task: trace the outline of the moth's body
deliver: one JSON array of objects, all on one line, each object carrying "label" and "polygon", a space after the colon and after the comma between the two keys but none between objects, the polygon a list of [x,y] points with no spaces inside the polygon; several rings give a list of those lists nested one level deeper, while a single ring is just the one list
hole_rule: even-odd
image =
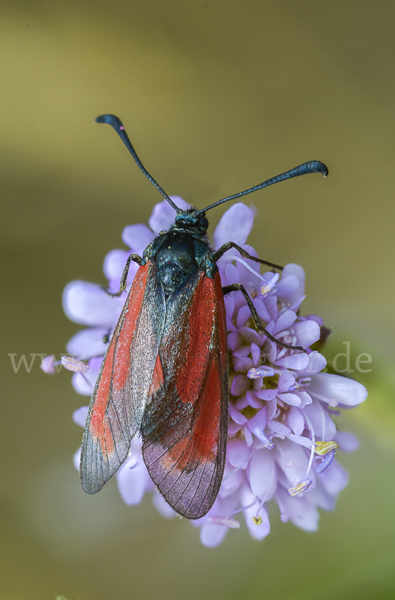
[{"label": "moth's body", "polygon": [[[143,440],[143,457],[152,479],[174,509],[189,518],[198,518],[207,512],[218,492],[225,464],[228,396],[225,309],[219,273],[203,229],[187,222],[182,226],[175,223],[169,230],[158,235],[145,250],[131,289],[102,366],[93,396],[84,436],[82,460],[83,486],[88,493],[97,493],[127,457],[132,438],[139,433]],[[94,406],[103,406],[104,410],[98,412],[100,423],[98,428]],[[97,461],[92,460],[93,455],[99,456],[100,470]],[[118,442],[114,439],[117,431],[121,432]],[[187,218],[191,212],[180,213]]]},{"label": "moth's body", "polygon": [[[213,278],[218,270],[213,255],[202,227],[186,226],[181,227],[176,223],[166,232],[161,232],[145,250],[143,254],[143,264],[147,261],[155,261],[158,266],[158,279],[167,298],[178,289],[188,275],[197,269],[203,269],[208,277]],[[191,216],[192,210],[181,213],[181,217]]]},{"label": "moth's body", "polygon": [[283,180],[309,173],[320,172],[326,176],[327,168],[318,161],[310,161],[244,191],[225,198],[203,209],[181,210],[145,169],[137,155],[120,120],[115,115],[101,115],[96,122],[108,123],[116,130],[141,170],[175,211],[175,221],[167,232],[161,232],[146,248],[142,257],[133,254],[129,256],[122,278],[118,296],[125,291],[128,270],[131,259],[140,264],[102,363],[91,401],[82,443],[80,473],[83,489],[90,494],[97,493],[125,461],[130,451],[132,439],[137,435],[141,435],[143,458],[151,478],[166,500],[175,511],[191,520],[201,518],[210,510],[218,494],[224,471],[228,424],[228,385],[224,294],[238,291],[242,293],[251,312],[257,331],[276,344],[287,349],[304,351],[302,347],[289,345],[276,339],[263,327],[252,301],[242,284],[236,283],[222,288],[216,261],[231,248],[235,248],[243,257],[278,269],[282,267],[250,255],[245,249],[230,241],[213,253],[206,238],[208,223],[204,211]]}]

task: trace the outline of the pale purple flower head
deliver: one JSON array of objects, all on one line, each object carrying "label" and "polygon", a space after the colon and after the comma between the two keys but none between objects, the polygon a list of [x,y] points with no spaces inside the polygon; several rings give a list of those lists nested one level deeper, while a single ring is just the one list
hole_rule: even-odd
[{"label": "pale purple flower head", "polygon": [[[335,450],[352,451],[359,445],[352,434],[337,430],[332,418],[343,407],[349,408],[362,402],[368,394],[360,383],[325,371],[326,360],[317,350],[327,331],[321,318],[311,315],[304,317],[299,314],[304,297],[305,273],[297,264],[288,264],[280,275],[269,271],[261,273],[260,264],[242,258],[236,250],[230,250],[218,262],[223,286],[238,282],[245,286],[266,329],[277,339],[289,344],[302,346],[306,352],[284,349],[256,332],[245,298],[238,292],[225,296],[230,374],[229,425],[225,474],[217,499],[205,517],[191,523],[199,529],[203,545],[214,547],[221,543],[229,530],[241,526],[235,515],[243,512],[251,537],[261,540],[271,531],[266,504],[271,500],[278,504],[283,522],[290,521],[309,532],[318,528],[319,509],[333,510],[338,493],[347,485],[347,474],[335,458]],[[126,299],[109,297],[101,286],[74,280],[65,289],[62,303],[69,319],[88,327],[75,335],[67,345],[67,352],[79,361],[62,359],[65,366],[75,371],[71,380],[75,390],[82,395],[91,395],[106,348],[103,338],[112,333]],[[170,205],[165,201],[156,205],[149,220],[150,228],[143,224],[127,226],[121,237],[130,250],[113,250],[104,259],[104,271],[112,291],[117,291],[127,257],[131,251],[140,254],[155,236],[173,223],[175,214]],[[176,514],[155,489],[142,459],[141,442],[138,437],[132,443],[132,453],[116,474],[120,494],[126,504],[139,504],[145,493],[153,493],[154,506],[166,519]],[[213,234],[213,244],[216,249],[227,241],[234,241],[253,255],[258,253],[245,243],[253,225],[254,212],[244,204],[238,202],[225,212]],[[87,407],[83,406],[73,414],[74,421],[82,427],[86,424]],[[130,286],[138,267],[132,262],[128,278]],[[172,196],[173,201],[182,209],[189,207],[181,198]],[[79,466],[79,450],[74,457],[75,466]],[[77,362],[88,360],[89,370]],[[53,360],[47,359],[48,365],[53,371]]]}]

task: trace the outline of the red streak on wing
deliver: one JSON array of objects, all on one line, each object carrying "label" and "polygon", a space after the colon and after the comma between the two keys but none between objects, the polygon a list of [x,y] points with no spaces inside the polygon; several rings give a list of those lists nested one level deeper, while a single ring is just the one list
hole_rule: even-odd
[{"label": "red streak on wing", "polygon": [[[107,404],[107,400],[111,383],[111,371],[113,360],[115,344],[114,337],[107,352],[106,361],[103,369],[99,387],[96,396],[91,416],[89,428],[93,436],[101,440],[103,445],[106,437],[107,431],[105,431],[104,417]],[[111,452],[113,448],[113,444],[110,440],[109,445],[112,447],[108,447],[108,443],[107,441],[107,452]],[[103,453],[106,449],[103,446]]]},{"label": "red streak on wing", "polygon": [[214,462],[217,452],[221,411],[221,385],[218,361],[213,360],[209,365],[209,368],[202,391],[195,409],[195,416],[192,431],[193,437],[187,445],[181,458],[177,464],[177,469],[182,470],[185,468],[190,468],[206,460]]},{"label": "red streak on wing", "polygon": [[129,373],[130,363],[130,348],[138,317],[140,313],[143,299],[146,281],[150,264],[149,263],[140,267],[137,272],[130,291],[123,313],[123,318],[118,331],[117,343],[113,377],[113,386],[115,391],[121,390],[124,386]]},{"label": "red streak on wing", "polygon": [[130,347],[135,329],[137,319],[140,314],[149,264],[145,264],[138,269],[121,316],[109,346],[100,375],[100,381],[96,391],[94,403],[91,414],[89,429],[92,435],[100,440],[103,452],[112,453],[114,442],[106,417],[106,411],[110,393],[111,383],[116,391],[122,390],[129,372],[130,360]]},{"label": "red streak on wing", "polygon": [[216,310],[211,313],[216,315],[214,329],[211,334],[216,348],[210,352],[208,369],[200,396],[195,408],[195,418],[193,424],[193,434],[196,439],[195,443],[194,454],[197,460],[207,459],[212,461],[216,458],[219,442],[221,422],[222,402],[227,402],[227,398],[223,398],[223,383],[222,378],[227,376],[226,315],[221,282],[219,272],[217,272],[213,281],[207,278],[211,285],[213,302]]},{"label": "red streak on wing", "polygon": [[[172,448],[171,455],[177,457],[183,454],[177,465],[177,469],[191,468],[191,464],[198,463],[204,460],[214,461],[217,452],[221,421],[221,401],[228,401],[222,398],[223,385],[221,378],[226,376],[226,329],[225,310],[221,283],[219,273],[217,273],[214,280],[205,276],[198,285],[192,306],[189,333],[189,344],[186,357],[186,361],[181,372],[181,380],[177,379],[177,388],[182,402],[195,402],[192,432],[192,438],[186,436]],[[210,343],[217,347],[210,350]]]},{"label": "red streak on wing", "polygon": [[201,278],[196,288],[191,305],[188,323],[188,329],[185,339],[184,347],[180,349],[181,353],[185,356],[185,360],[181,369],[177,375],[177,390],[180,398],[183,403],[194,403],[199,394],[207,368],[210,355],[210,344],[215,326],[216,300],[214,288],[215,284],[213,279],[208,278],[203,272]]}]

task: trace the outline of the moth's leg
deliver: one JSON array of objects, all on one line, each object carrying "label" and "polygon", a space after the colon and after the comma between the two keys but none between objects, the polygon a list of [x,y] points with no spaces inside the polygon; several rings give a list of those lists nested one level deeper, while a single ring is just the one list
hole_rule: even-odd
[{"label": "moth's leg", "polygon": [[288,349],[297,350],[301,351],[306,352],[306,350],[300,346],[296,346],[290,345],[278,340],[269,333],[262,325],[259,316],[251,299],[243,285],[239,283],[235,283],[224,287],[222,289],[224,295],[236,291],[241,291],[247,303],[250,310],[256,327],[258,331],[262,334],[266,335],[268,339],[280,346]]},{"label": "moth's leg", "polygon": [[110,340],[111,330],[106,334],[104,335],[102,339],[102,343],[107,344],[108,344]]},{"label": "moth's leg", "polygon": [[223,256],[223,254],[232,248],[235,248],[244,258],[249,259],[274,268],[278,270],[283,270],[284,267],[275,264],[251,255],[247,252],[241,247],[233,242],[227,242],[220,247],[214,254],[214,258],[216,262]]},{"label": "moth's leg", "polygon": [[121,279],[120,286],[118,291],[114,293],[110,292],[106,289],[106,293],[112,297],[119,297],[126,288],[127,278],[130,265],[131,261],[135,262],[141,266],[143,264],[143,260],[138,254],[132,253],[128,257]]}]

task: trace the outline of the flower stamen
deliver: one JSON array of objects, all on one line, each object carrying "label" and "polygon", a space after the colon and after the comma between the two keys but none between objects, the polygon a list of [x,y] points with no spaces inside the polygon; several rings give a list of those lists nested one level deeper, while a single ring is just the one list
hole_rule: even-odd
[{"label": "flower stamen", "polygon": [[262,286],[260,292],[262,297],[266,296],[271,292],[281,276],[277,273],[275,273],[266,283],[266,285]]},{"label": "flower stamen", "polygon": [[316,469],[319,474],[321,474],[330,466],[333,461],[335,457],[335,450],[333,449],[325,455],[323,459]]},{"label": "flower stamen", "polygon": [[339,448],[339,445],[334,441],[317,441],[315,444],[315,453],[321,456],[325,455],[331,451]]},{"label": "flower stamen", "polygon": [[253,502],[246,506],[244,506],[236,510],[230,514],[228,518],[230,518],[241,512],[253,507],[256,503],[257,502],[256,498]]},{"label": "flower stamen", "polygon": [[222,479],[222,483],[229,479],[231,477],[239,471],[241,470],[241,467],[237,467],[228,474]]},{"label": "flower stamen", "polygon": [[257,271],[252,268],[245,260],[237,256],[234,256],[232,260],[234,260],[241,263],[245,268],[255,275],[260,279],[266,283],[266,279]]},{"label": "flower stamen", "polygon": [[67,356],[61,356],[61,363],[67,370],[83,374],[89,370],[89,365],[73,357]]},{"label": "flower stamen", "polygon": [[304,479],[297,483],[297,485],[288,489],[289,494],[293,497],[294,497],[300,494],[305,491],[310,487],[313,482],[309,479]]},{"label": "flower stamen", "polygon": [[272,450],[274,447],[274,443],[266,437],[261,429],[257,426],[253,428],[251,432],[264,444],[267,449]]},{"label": "flower stamen", "polygon": [[217,525],[224,526],[229,528],[238,529],[240,528],[240,522],[235,519],[230,518],[232,517],[211,516],[207,518],[207,523],[209,523],[213,525]]},{"label": "flower stamen", "polygon": [[313,426],[308,416],[303,411],[303,415],[307,424],[311,434],[312,444],[311,448],[309,461],[306,473],[306,479],[308,475],[311,468],[314,456],[315,448],[315,434]]}]

